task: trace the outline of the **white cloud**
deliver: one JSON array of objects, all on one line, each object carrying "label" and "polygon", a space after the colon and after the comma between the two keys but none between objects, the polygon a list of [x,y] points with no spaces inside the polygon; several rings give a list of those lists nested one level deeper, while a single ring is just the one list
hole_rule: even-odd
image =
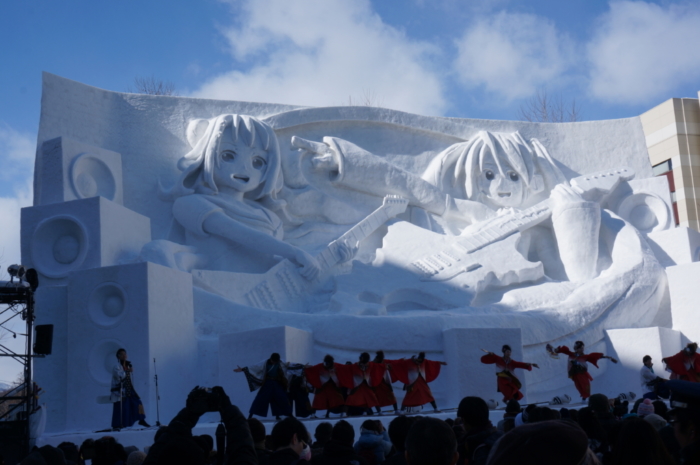
[{"label": "white cloud", "polygon": [[366,0],[312,0],[291,2],[287,0],[246,0],[237,8],[237,24],[224,31],[230,43],[232,54],[240,67],[244,61],[248,70],[232,70],[213,78],[192,94],[199,97],[295,104],[309,106],[329,106],[347,103],[349,97],[359,101],[365,93],[375,94],[382,106],[423,114],[443,114],[447,105],[440,78],[442,72],[433,62],[440,50],[430,44],[409,39],[404,33],[383,23]]},{"label": "white cloud", "polygon": [[537,88],[556,80],[561,80],[573,63],[574,49],[572,41],[558,30],[551,21],[540,16],[502,11],[492,15],[485,15],[477,19],[466,30],[463,36],[457,40],[458,54],[454,63],[454,68],[460,81],[469,88],[485,90],[510,100],[531,96]]},{"label": "white cloud", "polygon": [[697,3],[671,5],[663,7],[652,3],[623,1],[611,3],[609,12],[601,18],[597,31],[588,47],[588,58],[592,67],[590,75],[590,91],[594,97],[616,103],[637,103],[669,98],[672,91],[680,85],[696,81],[700,72],[700,7]]},{"label": "white cloud", "polygon": [[6,125],[0,125],[0,184],[2,184],[2,190],[0,194],[0,267],[0,280],[4,279],[6,267],[13,263],[19,263],[21,258],[20,247],[20,209],[32,204],[33,167],[35,150],[35,137],[17,131]]}]

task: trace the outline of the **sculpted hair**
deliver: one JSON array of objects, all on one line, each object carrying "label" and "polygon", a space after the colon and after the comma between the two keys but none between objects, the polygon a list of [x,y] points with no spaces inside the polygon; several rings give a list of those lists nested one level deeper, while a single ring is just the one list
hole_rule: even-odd
[{"label": "sculpted hair", "polygon": [[544,179],[547,179],[551,187],[566,180],[547,151],[537,139],[531,139],[529,145],[517,131],[512,133],[493,133],[486,131],[480,131],[466,142],[454,144],[438,155],[430,164],[423,175],[423,179],[436,186],[444,192],[459,198],[477,200],[480,194],[477,179],[482,167],[486,154],[491,153],[499,171],[504,171],[503,162],[507,163],[523,180],[530,194],[535,194],[544,190]]},{"label": "sculpted hair", "polygon": [[187,137],[192,149],[178,161],[178,167],[182,173],[171,190],[160,188],[161,198],[168,200],[195,193],[213,195],[219,193],[214,178],[214,173],[220,164],[219,149],[222,138],[230,136],[234,142],[240,142],[250,147],[256,146],[267,152],[267,163],[260,187],[245,195],[252,200],[263,200],[268,199],[275,203],[276,196],[283,186],[281,167],[279,145],[273,129],[267,124],[251,116],[234,114],[223,114],[210,119],[198,119],[190,121],[187,130]]}]

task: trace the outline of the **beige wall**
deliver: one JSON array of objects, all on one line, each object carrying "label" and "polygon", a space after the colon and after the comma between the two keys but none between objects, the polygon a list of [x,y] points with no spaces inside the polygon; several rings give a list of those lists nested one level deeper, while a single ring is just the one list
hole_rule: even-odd
[{"label": "beige wall", "polygon": [[673,98],[640,115],[652,167],[671,159],[679,224],[700,231],[700,104],[698,99],[690,98]]}]

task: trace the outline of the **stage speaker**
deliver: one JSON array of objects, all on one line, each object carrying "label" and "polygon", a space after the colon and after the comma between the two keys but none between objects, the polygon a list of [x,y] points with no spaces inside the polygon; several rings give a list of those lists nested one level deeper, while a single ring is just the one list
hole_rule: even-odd
[{"label": "stage speaker", "polygon": [[34,348],[34,353],[40,355],[50,355],[52,352],[53,332],[54,326],[51,324],[46,324],[42,325],[38,325],[35,327],[36,333]]},{"label": "stage speaker", "polygon": [[123,204],[123,183],[121,154],[64,137],[60,137],[43,142],[36,167],[37,181],[39,186],[37,206],[99,196],[119,204]]},{"label": "stage speaker", "polygon": [[79,270],[111,266],[137,257],[145,244],[151,241],[150,219],[102,197],[93,197],[84,199],[23,208],[21,217],[22,247],[22,262],[26,267],[36,268],[43,286],[65,285],[69,273]]}]

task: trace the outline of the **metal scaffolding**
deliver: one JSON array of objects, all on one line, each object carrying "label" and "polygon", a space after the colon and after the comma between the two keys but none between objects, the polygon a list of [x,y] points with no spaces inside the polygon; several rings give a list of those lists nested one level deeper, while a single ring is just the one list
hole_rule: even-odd
[{"label": "metal scaffolding", "polygon": [[[13,450],[10,455],[16,455],[21,459],[29,453],[30,445],[30,416],[37,410],[37,388],[32,379],[32,358],[39,355],[32,355],[32,341],[34,316],[34,288],[20,279],[16,281],[0,282],[0,305],[4,306],[0,311],[0,335],[12,333],[13,337],[26,337],[24,353],[17,353],[0,342],[0,357],[10,357],[22,365],[23,377],[19,385],[5,392],[0,398],[0,407],[4,407],[0,413],[0,436],[2,436],[6,452],[9,444]],[[26,332],[22,334],[7,328],[8,324],[21,318],[26,323]]]}]

